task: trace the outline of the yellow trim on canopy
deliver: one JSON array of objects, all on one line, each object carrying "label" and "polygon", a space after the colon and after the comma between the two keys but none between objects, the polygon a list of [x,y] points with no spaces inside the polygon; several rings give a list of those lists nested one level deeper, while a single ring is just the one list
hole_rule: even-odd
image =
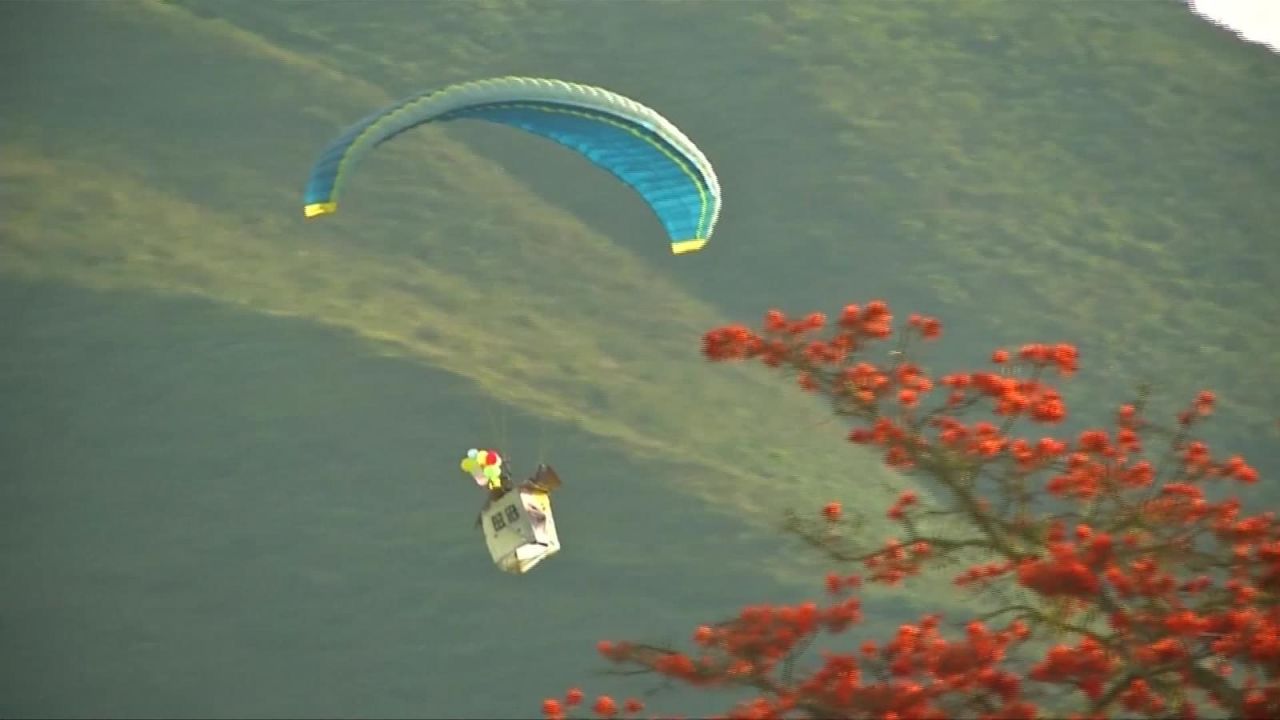
[{"label": "yellow trim on canopy", "polygon": [[683,254],[697,251],[702,249],[708,241],[708,238],[697,238],[673,243],[672,244],[672,250],[673,254]]},{"label": "yellow trim on canopy", "polygon": [[304,206],[304,218],[311,218],[336,212],[337,206],[337,202],[323,202],[319,203],[315,203]]}]

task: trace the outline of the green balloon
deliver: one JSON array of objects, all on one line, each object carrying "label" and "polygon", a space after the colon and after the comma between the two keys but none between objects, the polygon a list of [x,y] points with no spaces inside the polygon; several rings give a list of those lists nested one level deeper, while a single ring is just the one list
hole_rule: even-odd
[{"label": "green balloon", "polygon": [[500,469],[495,465],[491,465],[484,468],[484,475],[488,478],[492,479],[498,477],[500,474]]},{"label": "green balloon", "polygon": [[463,459],[461,462],[461,469],[465,472],[472,473],[479,468],[479,464],[472,458],[468,457]]}]

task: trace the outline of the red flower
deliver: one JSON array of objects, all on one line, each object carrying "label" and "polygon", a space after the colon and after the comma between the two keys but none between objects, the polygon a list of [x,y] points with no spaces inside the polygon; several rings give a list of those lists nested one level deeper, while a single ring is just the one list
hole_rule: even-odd
[{"label": "red flower", "polygon": [[610,718],[617,714],[617,707],[615,701],[609,696],[603,695],[598,697],[593,706],[593,711],[599,716],[603,718]]},{"label": "red flower", "polygon": [[715,637],[715,632],[709,625],[701,625],[696,630],[694,634],[694,642],[701,646],[707,646],[713,644]]},{"label": "red flower", "polygon": [[861,310],[858,305],[850,304],[844,307],[839,322],[840,326],[847,329],[851,329],[856,328],[861,321]]},{"label": "red flower", "polygon": [[1207,390],[1203,390],[1198,394],[1194,403],[1196,410],[1202,415],[1207,415],[1211,413],[1216,402],[1216,395],[1211,391]]},{"label": "red flower", "polygon": [[822,329],[826,324],[827,320],[825,314],[819,312],[815,312],[808,315],[803,322],[804,326],[809,329]]}]

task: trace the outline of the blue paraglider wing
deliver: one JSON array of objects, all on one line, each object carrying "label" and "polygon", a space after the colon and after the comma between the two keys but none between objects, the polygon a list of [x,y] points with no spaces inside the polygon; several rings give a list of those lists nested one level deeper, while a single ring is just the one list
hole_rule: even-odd
[{"label": "blue paraglider wing", "polygon": [[699,149],[671,123],[650,108],[604,89],[555,80],[509,77],[456,85],[401,101],[355,124],[330,144],[314,166],[305,191],[304,212],[308,218],[336,211],[338,191],[363,154],[405,131],[426,123],[462,119],[484,120],[517,128],[572,148],[634,189],[655,213],[668,234],[674,254],[701,250],[712,233],[720,211],[720,187],[712,166]]}]

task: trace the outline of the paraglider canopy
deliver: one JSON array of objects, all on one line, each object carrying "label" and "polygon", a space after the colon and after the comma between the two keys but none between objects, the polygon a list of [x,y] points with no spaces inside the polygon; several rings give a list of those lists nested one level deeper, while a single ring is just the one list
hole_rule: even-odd
[{"label": "paraglider canopy", "polygon": [[718,179],[707,157],[677,127],[654,110],[631,99],[601,88],[545,78],[502,77],[452,85],[401,100],[357,122],[329,144],[312,169],[304,195],[304,217],[312,218],[336,212],[339,190],[361,158],[375,147],[412,128],[432,122],[471,119],[507,125],[551,140],[576,151],[635,190],[654,212],[668,234],[673,254],[680,254],[701,250],[712,234],[720,212],[721,194]]}]

